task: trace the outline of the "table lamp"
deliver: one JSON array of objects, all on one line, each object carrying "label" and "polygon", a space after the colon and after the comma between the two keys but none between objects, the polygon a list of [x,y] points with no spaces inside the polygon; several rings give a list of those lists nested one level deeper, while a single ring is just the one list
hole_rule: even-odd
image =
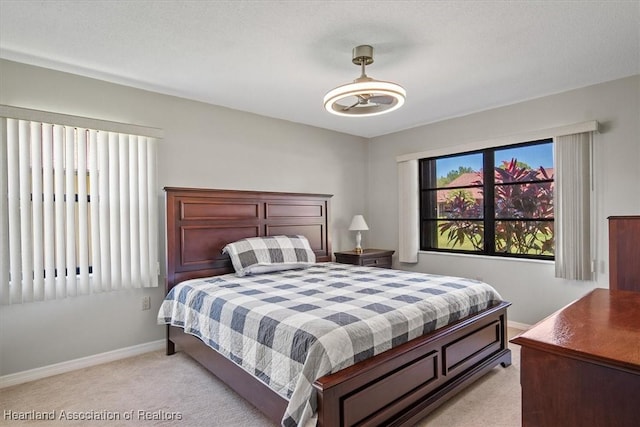
[{"label": "table lamp", "polygon": [[369,229],[362,215],[355,215],[353,218],[349,227],[349,231],[357,231],[356,238],[356,246],[354,251],[359,254],[363,252],[361,245],[361,231],[365,230],[369,230]]}]

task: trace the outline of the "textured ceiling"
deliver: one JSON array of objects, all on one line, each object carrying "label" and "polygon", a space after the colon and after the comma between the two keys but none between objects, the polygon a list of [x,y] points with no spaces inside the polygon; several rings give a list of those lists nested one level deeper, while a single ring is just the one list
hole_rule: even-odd
[{"label": "textured ceiling", "polygon": [[[457,116],[640,73],[640,1],[143,1],[55,1],[0,1],[0,57],[282,119],[366,137],[377,136]],[[359,68],[351,63],[351,48],[365,43],[375,47],[375,63],[367,68],[367,74],[377,79],[396,81],[408,91],[406,106],[387,115],[366,118],[338,117],[323,111],[322,98],[328,90],[359,77]]]}]

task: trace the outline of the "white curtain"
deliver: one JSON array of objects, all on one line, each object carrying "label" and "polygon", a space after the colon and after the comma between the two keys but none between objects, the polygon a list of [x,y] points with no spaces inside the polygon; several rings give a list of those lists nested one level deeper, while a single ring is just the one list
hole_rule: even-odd
[{"label": "white curtain", "polygon": [[581,133],[554,137],[555,187],[554,195],[555,235],[555,275],[559,278],[575,280],[593,280],[593,265],[591,228],[591,160],[590,156],[592,140],[592,132]]},{"label": "white curtain", "polygon": [[0,155],[0,304],[11,304],[59,298],[125,288],[158,286],[158,246],[157,235],[158,217],[156,195],[156,138],[116,132],[2,117],[0,121],[1,148]]},{"label": "white curtain", "polygon": [[419,195],[418,162],[417,158],[411,160],[398,162],[399,207],[399,261],[405,263],[417,263],[420,239],[419,222]]}]

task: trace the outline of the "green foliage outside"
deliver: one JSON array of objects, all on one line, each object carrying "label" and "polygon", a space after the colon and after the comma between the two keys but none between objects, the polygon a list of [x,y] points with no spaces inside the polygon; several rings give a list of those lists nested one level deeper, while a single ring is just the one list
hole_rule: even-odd
[{"label": "green foliage outside", "polygon": [[444,187],[457,178],[462,175],[466,173],[471,173],[476,172],[470,167],[459,166],[458,170],[453,170],[448,172],[448,174],[444,177],[440,177],[437,181],[437,185],[439,188]]},{"label": "green foliage outside", "polygon": [[[544,169],[535,170],[513,159],[495,168],[495,212],[495,251],[504,253],[554,256],[554,240],[553,221],[535,221],[539,218],[553,218],[553,183],[539,183],[534,181],[548,178]],[[463,191],[452,192],[446,203],[443,219],[438,222],[438,247],[465,250],[482,251],[484,244],[483,238],[484,228],[482,222],[470,218],[482,218],[482,205]],[[499,185],[502,183],[517,183],[514,185]]]}]

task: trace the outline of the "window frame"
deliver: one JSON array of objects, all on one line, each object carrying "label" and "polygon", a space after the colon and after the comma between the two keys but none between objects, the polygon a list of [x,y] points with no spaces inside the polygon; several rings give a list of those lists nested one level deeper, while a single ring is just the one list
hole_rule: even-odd
[{"label": "window frame", "polygon": [[[495,183],[495,153],[502,150],[548,144],[555,145],[554,138],[541,138],[533,140],[502,145],[490,146],[464,151],[425,157],[418,159],[419,221],[419,251],[449,253],[533,260],[555,261],[555,228],[554,232],[554,255],[522,254],[496,251],[495,238],[495,226],[497,221],[530,221],[555,222],[555,214],[549,218],[496,218],[495,211],[495,188],[505,183]],[[438,187],[434,161],[441,159],[464,156],[475,154],[482,154],[482,170],[483,212],[481,218],[475,217],[464,218],[473,221],[482,221],[483,227],[483,250],[470,250],[455,248],[438,248],[434,241],[438,237],[437,226],[438,222],[437,197],[437,191],[445,189],[451,189],[451,187]],[[514,182],[513,185],[533,182],[538,183],[555,183],[555,170],[552,178],[530,181]],[[478,188],[477,184],[466,186],[455,187],[456,189],[469,188]],[[424,200],[428,193],[432,194],[430,202]],[[426,186],[425,182],[433,182],[436,186]],[[435,206],[435,215],[429,215],[429,211],[433,211]],[[431,222],[431,231],[425,229]],[[425,173],[431,176],[425,178]]]}]

